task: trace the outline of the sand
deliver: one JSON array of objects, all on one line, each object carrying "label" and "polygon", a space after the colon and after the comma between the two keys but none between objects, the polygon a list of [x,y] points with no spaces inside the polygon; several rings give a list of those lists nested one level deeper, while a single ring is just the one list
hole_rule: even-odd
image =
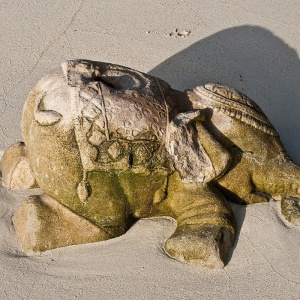
[{"label": "sand", "polygon": [[[167,80],[173,87],[181,90],[208,82],[221,82],[237,88],[252,98],[260,105],[279,132],[288,152],[295,161],[300,163],[300,87],[299,66],[300,36],[299,31],[300,3],[291,0],[279,1],[172,1],[168,0],[148,1],[101,1],[97,0],[69,1],[4,1],[0,5],[1,60],[0,77],[0,155],[6,147],[21,138],[19,125],[23,103],[29,91],[38,79],[67,59],[80,58],[111,62],[129,66]],[[169,258],[162,250],[163,243],[175,229],[174,220],[166,218],[140,220],[125,235],[112,240],[98,243],[62,248],[29,257],[23,255],[19,248],[11,222],[11,216],[26,196],[41,191],[19,192],[8,191],[0,185],[0,299],[299,299],[300,289],[300,230],[284,221],[280,213],[280,202],[273,202],[243,207],[232,204],[238,223],[238,239],[226,267],[222,270],[209,270],[180,263]]]}]

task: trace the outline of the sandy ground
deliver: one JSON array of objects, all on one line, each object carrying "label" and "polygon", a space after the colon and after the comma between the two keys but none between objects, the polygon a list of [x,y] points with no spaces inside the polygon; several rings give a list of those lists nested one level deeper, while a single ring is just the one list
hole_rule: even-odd
[{"label": "sandy ground", "polygon": [[[300,74],[299,70],[300,32],[299,24],[300,6],[298,1],[289,0],[199,1],[143,0],[105,1],[93,0],[71,1],[10,1],[2,0],[0,4],[0,32],[1,36],[0,53],[0,151],[21,138],[19,125],[23,103],[29,91],[38,79],[67,59],[80,58],[111,62],[129,66],[165,79],[175,88],[183,90],[207,82],[221,82],[237,88],[255,100],[263,109],[279,132],[288,152],[295,161],[300,163],[300,124],[298,115],[300,110]],[[163,241],[173,232],[175,224],[171,219],[147,219],[139,221],[124,236],[105,242],[64,248],[51,251],[36,256],[26,257],[20,252],[11,223],[11,217],[18,206],[28,193],[9,192],[0,186],[0,299],[299,299],[300,289],[300,229],[287,224],[281,217],[279,203],[273,202],[245,207],[233,206],[238,223],[239,235],[228,264],[224,270],[207,270],[179,263],[167,257],[162,250]],[[186,29],[185,37],[180,37],[178,33]]]}]

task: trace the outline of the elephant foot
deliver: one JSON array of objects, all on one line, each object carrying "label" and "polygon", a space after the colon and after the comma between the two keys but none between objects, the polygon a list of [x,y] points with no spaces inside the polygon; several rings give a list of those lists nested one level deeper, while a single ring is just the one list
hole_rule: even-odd
[{"label": "elephant foot", "polygon": [[70,245],[81,244],[105,240],[112,238],[113,237],[103,229],[97,226],[85,219],[75,214],[55,200],[45,194],[40,196],[31,196],[26,200],[22,204],[18,209],[13,218],[13,224],[20,244],[23,251],[27,254],[32,254],[56,248]]},{"label": "elephant foot", "polygon": [[223,268],[226,263],[228,253],[232,243],[232,233],[226,228],[215,225],[210,225],[206,224],[204,225],[185,225],[178,227],[174,234],[166,241],[164,249],[170,256],[179,261],[209,268]]},{"label": "elephant foot", "polygon": [[27,189],[36,187],[35,180],[33,173],[31,169],[25,146],[23,142],[18,142],[9,147],[5,152],[0,162],[0,170],[2,177],[3,184],[6,188],[11,189]]},{"label": "elephant foot", "polygon": [[293,225],[300,226],[300,199],[296,198],[283,198],[281,202],[281,210],[282,214],[286,220],[293,224]]},{"label": "elephant foot", "polygon": [[181,181],[176,173],[169,178],[168,197],[156,206],[152,214],[172,216],[176,221],[178,226],[174,234],[166,241],[164,249],[170,256],[179,261],[193,264],[210,268],[223,268],[226,262],[228,252],[234,243],[236,230],[235,218],[231,209],[227,204],[224,197],[213,185],[205,183],[187,183]]}]

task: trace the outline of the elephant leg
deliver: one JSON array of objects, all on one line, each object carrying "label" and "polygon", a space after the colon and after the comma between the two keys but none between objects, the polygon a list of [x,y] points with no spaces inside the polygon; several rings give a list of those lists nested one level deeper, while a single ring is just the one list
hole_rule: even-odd
[{"label": "elephant leg", "polygon": [[77,215],[67,208],[52,198],[44,194],[40,196],[31,196],[26,200],[22,204],[18,209],[13,218],[13,224],[20,244],[23,251],[27,254],[31,254],[69,245],[81,244],[99,241],[106,240],[112,237],[106,230],[96,225],[84,218]]},{"label": "elephant leg", "polygon": [[201,225],[178,226],[174,234],[166,241],[164,249],[170,256],[179,261],[209,268],[223,268],[227,260],[228,253],[231,247],[231,233],[226,229],[220,226],[214,225],[203,224]]},{"label": "elephant leg", "polygon": [[[238,183],[237,182],[238,186],[233,188],[230,187],[231,183],[232,182],[228,181],[229,184],[227,186],[227,182],[222,182],[219,186],[218,184],[218,189],[224,194],[229,201],[242,205],[247,205],[257,203],[267,202],[268,200],[267,196],[265,194],[257,192],[254,190],[254,186],[251,181],[248,182],[244,185],[240,184],[242,183]],[[237,187],[240,187],[241,189],[237,189]]]},{"label": "elephant leg", "polygon": [[228,200],[238,204],[251,204],[264,202],[268,201],[267,197],[262,193],[258,193],[255,185],[253,181],[251,173],[256,173],[249,170],[249,162],[243,157],[240,162],[235,165],[226,175],[218,179],[217,182],[218,189],[225,195]]},{"label": "elephant leg", "polygon": [[0,170],[2,177],[3,184],[6,188],[11,189],[27,189],[37,187],[33,173],[30,164],[28,156],[26,149],[25,144],[21,142],[18,142],[9,147],[4,153],[1,159],[0,164]]},{"label": "elephant leg", "polygon": [[164,250],[172,257],[180,261],[210,268],[222,268],[226,262],[229,249],[233,246],[235,238],[236,229],[234,216],[230,208],[226,205],[226,201],[220,193],[207,183],[185,183],[180,180],[178,175],[174,174],[169,178],[168,195],[167,199],[160,204],[154,209],[157,209],[157,214],[173,216],[177,222],[177,228],[172,236],[166,241]]},{"label": "elephant leg", "polygon": [[163,171],[153,172],[149,174],[137,173],[129,172],[125,171],[120,173],[119,175],[120,184],[126,196],[128,202],[128,206],[130,213],[134,219],[138,219],[148,217],[151,212],[154,203],[158,203],[162,201],[166,196],[167,184],[167,176]]}]

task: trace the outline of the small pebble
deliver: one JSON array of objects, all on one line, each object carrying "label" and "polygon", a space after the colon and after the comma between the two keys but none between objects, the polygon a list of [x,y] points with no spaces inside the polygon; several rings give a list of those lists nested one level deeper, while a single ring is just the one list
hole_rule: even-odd
[{"label": "small pebble", "polygon": [[185,37],[189,35],[190,33],[190,31],[184,30],[180,30],[182,31],[178,31],[178,36]]},{"label": "small pebble", "polygon": [[175,29],[171,32],[167,33],[166,36],[182,37],[190,36],[188,35],[192,32],[189,30],[185,30],[187,29],[181,30],[180,30],[177,28]]}]

